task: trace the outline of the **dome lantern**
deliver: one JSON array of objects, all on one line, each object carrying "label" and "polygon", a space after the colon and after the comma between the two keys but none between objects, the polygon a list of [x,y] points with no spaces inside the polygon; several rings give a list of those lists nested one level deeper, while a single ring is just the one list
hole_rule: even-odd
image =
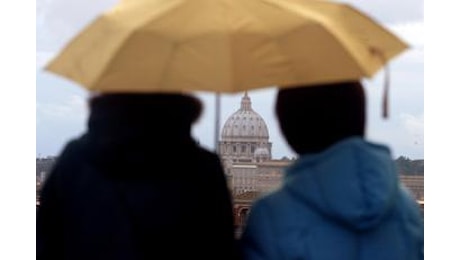
[{"label": "dome lantern", "polygon": [[241,106],[240,110],[244,110],[249,111],[247,110],[252,110],[251,103],[251,101],[247,93],[247,91],[246,91],[241,101]]}]

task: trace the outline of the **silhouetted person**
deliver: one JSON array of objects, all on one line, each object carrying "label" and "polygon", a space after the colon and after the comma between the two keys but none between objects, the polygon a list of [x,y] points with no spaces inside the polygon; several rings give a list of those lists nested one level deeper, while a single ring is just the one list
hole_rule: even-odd
[{"label": "silhouetted person", "polygon": [[58,160],[41,193],[41,204],[37,214],[37,259],[75,259],[82,260],[95,259],[99,260],[118,259],[130,260],[147,259],[235,259],[235,248],[231,200],[223,170],[217,155],[199,147],[191,135],[191,127],[201,114],[201,104],[195,97],[178,94],[106,94],[90,99],[90,114],[87,132],[79,138],[68,143]]},{"label": "silhouetted person", "polygon": [[248,260],[271,259],[347,260],[351,259],[388,260],[423,260],[423,225],[419,207],[406,189],[401,186],[389,149],[383,145],[371,143],[365,140],[365,97],[363,89],[359,81],[279,90],[276,102],[276,112],[281,130],[288,143],[299,156],[298,160],[286,169],[282,187],[276,191],[260,199],[252,206],[241,242],[244,257]]}]

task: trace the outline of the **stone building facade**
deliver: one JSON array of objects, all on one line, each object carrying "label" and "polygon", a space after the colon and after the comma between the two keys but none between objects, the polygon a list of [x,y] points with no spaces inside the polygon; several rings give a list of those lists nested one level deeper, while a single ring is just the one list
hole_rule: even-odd
[{"label": "stone building facade", "polygon": [[424,201],[424,176],[422,175],[400,175],[400,180],[404,185],[404,186],[408,188],[413,196],[417,201],[422,202]]},{"label": "stone building facade", "polygon": [[40,192],[43,185],[47,177],[50,173],[55,163],[56,163],[57,157],[49,156],[51,157],[41,158],[36,158],[36,202],[37,206],[39,205],[40,197]]},{"label": "stone building facade", "polygon": [[218,152],[222,161],[230,189],[233,197],[235,222],[238,235],[244,225],[246,217],[249,212],[251,204],[259,197],[275,189],[281,184],[282,170],[293,161],[288,159],[276,160],[272,158],[272,144],[269,140],[269,133],[268,128],[264,120],[252,107],[250,98],[246,92],[241,101],[240,108],[229,117],[224,124],[222,129],[218,148]]}]

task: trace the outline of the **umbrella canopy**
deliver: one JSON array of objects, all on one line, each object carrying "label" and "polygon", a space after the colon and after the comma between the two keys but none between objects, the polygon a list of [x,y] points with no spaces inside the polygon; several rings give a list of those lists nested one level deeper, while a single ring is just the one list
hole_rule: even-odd
[{"label": "umbrella canopy", "polygon": [[207,91],[230,93],[272,86],[290,86],[300,84],[314,84],[359,79],[372,76],[388,61],[406,49],[407,45],[373,20],[349,5],[325,1],[305,0],[171,0],[125,0],[99,17],[71,41],[46,69],[78,82],[87,89],[102,92],[152,92]]}]

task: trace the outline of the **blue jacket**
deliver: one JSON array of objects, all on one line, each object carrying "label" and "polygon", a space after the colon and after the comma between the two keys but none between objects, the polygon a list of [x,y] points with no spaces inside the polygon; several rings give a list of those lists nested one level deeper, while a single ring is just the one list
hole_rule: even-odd
[{"label": "blue jacket", "polygon": [[253,206],[247,220],[247,225],[240,242],[244,258],[249,260],[270,259],[277,260],[288,259],[337,260],[360,259],[385,260],[410,260],[423,259],[424,238],[423,231],[423,222],[418,206],[406,190],[399,182],[394,164],[391,158],[389,149],[385,146],[369,143],[358,137],[352,137],[334,145],[321,153],[301,156],[292,166],[287,169],[282,188],[258,200]]}]

